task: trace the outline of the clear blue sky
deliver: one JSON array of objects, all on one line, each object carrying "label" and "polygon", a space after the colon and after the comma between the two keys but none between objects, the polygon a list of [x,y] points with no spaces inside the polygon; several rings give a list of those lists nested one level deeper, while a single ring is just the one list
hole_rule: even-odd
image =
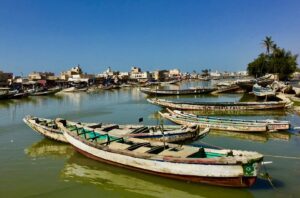
[{"label": "clear blue sky", "polygon": [[292,51],[292,53],[300,54],[300,1],[282,0],[181,0],[93,0],[0,0],[0,70],[10,71],[19,76],[22,71],[25,75],[31,71],[52,71],[58,73],[71,67],[80,64],[87,73],[100,73],[109,66],[116,70],[128,71],[132,65],[140,66],[145,70],[152,70],[166,68],[178,68],[184,71],[200,71],[205,68],[226,71],[245,70],[248,63],[264,50],[260,43],[268,34],[281,47]]}]

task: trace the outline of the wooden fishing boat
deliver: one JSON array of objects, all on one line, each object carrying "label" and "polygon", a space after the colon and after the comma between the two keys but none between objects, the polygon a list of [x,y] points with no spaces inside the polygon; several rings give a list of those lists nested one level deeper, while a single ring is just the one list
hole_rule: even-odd
[{"label": "wooden fishing boat", "polygon": [[174,80],[163,82],[158,83],[163,86],[173,84],[179,83],[181,81],[176,79]]},{"label": "wooden fishing boat", "polygon": [[9,90],[11,89],[4,87],[0,87],[0,99],[9,99],[13,94],[12,92],[11,94]]},{"label": "wooden fishing boat", "polygon": [[158,105],[175,109],[188,110],[198,110],[225,111],[231,111],[252,110],[263,110],[278,109],[282,109],[288,106],[288,104],[284,101],[280,101],[258,102],[184,102],[176,101],[178,102],[163,99],[153,98],[151,99],[147,99],[148,102]]},{"label": "wooden fishing boat", "polygon": [[[186,126],[180,127],[172,125],[162,126],[158,126],[128,125],[105,124],[99,123],[80,123],[83,125],[92,129],[99,130],[103,130],[112,135],[116,136],[125,137],[132,137],[145,139],[166,142],[179,142],[188,140],[199,139],[204,138],[209,132],[209,128],[200,131],[196,125],[188,127]],[[57,126],[54,121],[55,120],[34,117],[30,116],[26,116],[23,120],[26,124],[34,130],[48,138],[53,139],[57,141],[68,143],[64,137],[62,132]],[[112,129],[118,129],[117,133]],[[77,122],[73,122],[74,124]]]},{"label": "wooden fishing boat", "polygon": [[53,88],[51,89],[43,90],[39,91],[41,90],[36,90],[32,92],[29,92],[29,95],[32,96],[38,96],[51,95],[55,94],[60,91],[61,91],[61,88]]},{"label": "wooden fishing boat", "polygon": [[176,118],[176,117],[180,118],[186,122],[192,124],[190,123],[195,123],[199,122],[203,126],[217,125],[213,127],[209,127],[212,129],[220,130],[239,131],[252,132],[258,131],[256,132],[263,131],[267,131],[272,132],[270,131],[286,130],[290,129],[290,122],[288,121],[272,120],[273,119],[261,120],[246,120],[240,119],[224,118],[205,116],[201,116],[176,110],[173,111],[167,108],[167,111]]},{"label": "wooden fishing boat", "polygon": [[96,131],[78,124],[73,124],[65,120],[57,119],[56,124],[62,130],[65,137],[70,144],[74,146],[77,151],[90,158],[123,167],[148,173],[181,180],[224,186],[239,187],[248,187],[255,183],[260,165],[263,160],[263,155],[256,152],[233,150],[225,149],[221,150],[165,143],[144,140],[136,138],[121,138],[107,134],[105,131]]},{"label": "wooden fishing boat", "polygon": [[256,79],[240,79],[236,81],[236,84],[241,88],[247,91],[248,92],[252,91],[252,89],[255,83],[256,83],[261,86],[265,87],[273,83],[275,78],[274,75],[270,74],[268,74],[266,75]]},{"label": "wooden fishing boat", "polygon": [[268,87],[263,87],[257,84],[256,83],[253,87],[253,90],[252,91],[255,96],[260,97],[274,97],[276,93],[275,90],[274,90],[270,87],[266,86]]},{"label": "wooden fishing boat", "polygon": [[8,97],[11,99],[19,99],[24,98],[29,96],[29,94],[25,92],[17,92],[19,93],[15,93]]},{"label": "wooden fishing boat", "polygon": [[72,92],[84,92],[88,90],[88,87],[80,87],[82,88],[74,87],[68,87],[70,88],[66,88],[61,91],[67,93]]},{"label": "wooden fishing boat", "polygon": [[197,125],[201,128],[208,127],[215,130],[231,131],[238,132],[247,132],[251,133],[256,132],[266,132],[267,128],[265,124],[254,124],[229,122],[217,121],[219,120],[200,119],[189,117],[181,116],[177,114],[173,113],[165,113],[159,112],[159,113],[162,117],[167,119],[175,123],[183,125]]},{"label": "wooden fishing boat", "polygon": [[178,90],[174,89],[165,90],[161,89],[141,88],[140,87],[140,91],[146,94],[151,95],[181,95],[198,94],[206,94],[216,90],[216,88],[198,88],[182,89]]},{"label": "wooden fishing boat", "polygon": [[234,84],[227,84],[229,85],[219,86],[218,86],[217,90],[213,91],[212,94],[227,93],[231,92],[235,92],[239,90],[240,88],[238,85]]}]

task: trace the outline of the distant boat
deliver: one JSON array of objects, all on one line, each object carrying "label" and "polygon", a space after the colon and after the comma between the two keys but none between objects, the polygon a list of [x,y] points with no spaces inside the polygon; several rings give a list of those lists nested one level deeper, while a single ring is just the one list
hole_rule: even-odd
[{"label": "distant boat", "polygon": [[57,119],[55,124],[62,130],[65,137],[69,143],[75,147],[77,151],[90,158],[100,161],[134,170],[175,179],[209,184],[214,185],[236,187],[247,187],[251,186],[255,183],[260,165],[263,160],[263,155],[256,152],[222,149],[224,150],[213,149],[183,145],[164,143],[160,142],[148,141],[136,138],[129,138],[119,137],[108,134],[104,131],[94,131],[89,128],[79,124],[73,124],[65,120]]},{"label": "distant boat", "polygon": [[238,86],[243,89],[247,91],[248,92],[252,91],[254,84],[258,83],[257,84],[264,87],[273,83],[275,78],[274,75],[270,74],[268,74],[266,75],[256,79],[240,79],[236,81],[235,81]]},{"label": "distant boat", "polygon": [[255,96],[260,97],[274,97],[276,93],[277,92],[270,87],[268,85],[267,87],[263,87],[257,84],[256,83],[253,87],[253,91],[252,91]]},{"label": "distant boat", "polygon": [[182,95],[199,94],[206,94],[216,90],[216,88],[202,88],[198,87],[200,88],[181,89],[178,90],[174,89],[170,89],[166,90],[160,89],[142,88],[140,88],[140,91],[146,94],[151,95]]},{"label": "distant boat", "polygon": [[231,84],[227,83],[229,84],[222,83],[224,84],[219,84],[218,87],[218,89],[212,92],[212,94],[225,93],[231,92],[235,92],[239,90],[241,88],[237,85],[235,84]]},{"label": "distant boat", "polygon": [[74,87],[68,87],[70,88],[66,88],[61,91],[64,92],[84,92],[88,90],[88,88],[86,87],[80,87],[82,88]]},{"label": "distant boat", "polygon": [[[101,123],[80,123],[84,126],[92,129],[99,130],[103,130],[110,134],[117,136],[124,137],[132,137],[145,139],[157,141],[172,142],[178,142],[187,140],[198,139],[204,138],[209,132],[209,127],[201,131],[198,129],[197,125],[186,127],[187,126],[180,127],[172,125],[160,126],[154,126],[132,125],[103,124]],[[48,119],[29,116],[26,116],[23,120],[29,127],[48,138],[58,141],[67,143],[66,139],[65,139],[61,130],[57,126],[54,121],[55,120]],[[77,124],[75,122],[68,121],[70,123]]]},{"label": "distant boat", "polygon": [[261,110],[278,109],[282,109],[290,105],[285,102],[286,101],[280,101],[258,102],[190,102],[172,101],[163,99],[153,98],[151,99],[147,99],[147,101],[153,104],[175,109],[188,110],[200,110],[221,111],[231,111],[252,110]]},{"label": "distant boat", "polygon": [[23,92],[15,92],[17,93],[13,93],[10,97],[9,95],[9,99],[19,99],[24,98],[29,96],[29,93]]},{"label": "distant boat", "polygon": [[233,131],[240,132],[260,132],[284,130],[288,130],[290,127],[290,121],[270,120],[246,120],[240,119],[224,118],[204,116],[197,115],[176,110],[167,109],[168,113],[160,113],[163,117],[168,119],[178,124],[193,125],[197,124],[200,128],[207,127],[217,130]]},{"label": "distant boat", "polygon": [[175,84],[181,81],[179,80],[175,79],[177,80],[173,80],[164,82],[160,82],[159,84],[164,86],[165,85]]},{"label": "distant boat", "polygon": [[60,91],[61,91],[61,88],[57,87],[55,88],[43,90],[33,90],[29,92],[29,95],[32,96],[38,96],[51,95],[55,94]]},{"label": "distant boat", "polygon": [[12,92],[11,94],[9,90],[11,89],[4,87],[0,87],[0,99],[10,99],[8,98],[14,94]]}]

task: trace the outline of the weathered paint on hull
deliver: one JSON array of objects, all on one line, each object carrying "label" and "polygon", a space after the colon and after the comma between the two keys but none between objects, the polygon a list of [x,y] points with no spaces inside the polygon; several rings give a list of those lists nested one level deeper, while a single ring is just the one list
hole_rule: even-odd
[{"label": "weathered paint on hull", "polygon": [[239,105],[238,104],[234,105],[235,104],[228,105],[224,105],[220,104],[210,105],[209,104],[205,105],[197,104],[177,103],[173,103],[165,101],[151,100],[147,99],[150,103],[174,109],[189,110],[197,110],[216,111],[229,111],[227,110],[233,111],[252,110],[262,110],[277,109],[281,109],[285,108],[286,104],[285,102],[277,102],[266,104]]},{"label": "weathered paint on hull", "polygon": [[[187,133],[173,134],[168,134],[164,136],[162,134],[158,135],[136,134],[128,135],[128,137],[142,138],[143,139],[156,141],[167,142],[177,142],[189,140],[198,138],[198,132],[185,132]],[[32,123],[24,118],[23,121],[31,128],[35,131],[44,136],[47,138],[55,140],[61,142],[68,143],[63,134],[63,132],[58,129],[52,129],[45,126],[41,126],[34,123]]]},{"label": "weathered paint on hull", "polygon": [[267,126],[268,130],[273,131],[284,130],[288,130],[290,128],[290,124],[289,123],[285,124],[281,123],[274,123],[274,124],[272,123],[268,123]]},{"label": "weathered paint on hull", "polygon": [[244,126],[236,126],[233,124],[226,127],[225,125],[219,124],[221,125],[212,124],[208,124],[204,123],[196,122],[185,120],[175,118],[171,116],[162,115],[164,117],[175,123],[183,125],[189,125],[191,126],[196,124],[197,125],[201,128],[210,127],[211,129],[218,130],[230,131],[241,132],[266,132],[267,130],[266,126],[260,126],[258,127],[254,126],[250,127]]},{"label": "weathered paint on hull", "polygon": [[121,164],[111,161],[100,158],[93,155],[78,148],[74,147],[76,151],[80,152],[80,153],[89,158],[105,163],[117,166],[126,168],[132,170],[143,172],[149,174],[160,176],[172,179],[174,179],[191,182],[213,185],[231,187],[249,187],[253,185],[256,181],[256,177],[242,177],[244,176],[238,177],[204,177],[185,175],[178,175],[161,173],[157,172],[134,167]]},{"label": "weathered paint on hull", "polygon": [[158,91],[154,90],[145,90],[141,89],[141,93],[142,92],[148,95],[154,96],[159,95],[163,96],[164,95],[187,95],[202,94],[206,94],[210,93],[216,89],[199,90],[183,90],[185,91],[177,90],[179,91],[171,90],[156,90]]},{"label": "weathered paint on hull", "polygon": [[198,134],[200,133],[195,132],[191,132],[189,133],[172,134],[162,135],[129,135],[128,137],[140,138],[143,139],[155,141],[168,142],[177,142],[189,140],[198,138]]},{"label": "weathered paint on hull", "polygon": [[65,138],[63,134],[60,130],[57,130],[46,127],[40,126],[36,124],[34,124],[28,121],[25,118],[23,119],[26,124],[35,131],[44,136],[47,138],[61,142],[65,143],[69,143],[68,142]]},{"label": "weathered paint on hull", "polygon": [[267,120],[237,120],[239,119],[234,120],[230,119],[230,121],[225,119],[223,120],[218,118],[210,117],[212,118],[206,117],[208,118],[202,117],[203,118],[197,116],[193,114],[188,114],[177,111],[173,111],[169,109],[167,109],[170,114],[173,115],[178,115],[178,117],[183,118],[189,121],[193,120],[195,122],[204,122],[207,120],[218,121],[222,122],[219,125],[223,122],[226,123],[230,123],[231,126],[238,126],[239,129],[242,125],[244,129],[248,127],[253,127],[253,129],[258,128],[264,128],[257,125],[266,125],[268,131],[288,130],[290,127],[290,122],[288,121]]},{"label": "weathered paint on hull", "polygon": [[101,161],[117,165],[144,172],[163,176],[171,178],[184,180],[188,181],[204,183],[223,186],[240,187],[247,187],[252,185],[255,181],[259,164],[253,165],[253,169],[255,170],[253,175],[248,177],[244,176],[244,171],[242,165],[238,164],[226,164],[222,165],[218,164],[197,164],[175,163],[164,161],[138,158],[117,153],[109,152],[109,148],[106,150],[98,149],[94,147],[82,142],[76,138],[72,136],[65,132],[64,134],[67,140],[79,151],[88,157]]}]

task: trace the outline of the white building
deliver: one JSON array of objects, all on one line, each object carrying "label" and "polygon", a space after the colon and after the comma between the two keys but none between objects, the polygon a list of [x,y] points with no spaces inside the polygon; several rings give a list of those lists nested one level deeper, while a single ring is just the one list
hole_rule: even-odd
[{"label": "white building", "polygon": [[130,73],[130,79],[138,79],[136,80],[141,79],[150,79],[151,77],[150,73],[148,71],[146,72],[142,72],[134,73]]},{"label": "white building", "polygon": [[221,75],[221,73],[217,71],[213,72],[210,72],[210,76],[215,77],[220,77]]}]

